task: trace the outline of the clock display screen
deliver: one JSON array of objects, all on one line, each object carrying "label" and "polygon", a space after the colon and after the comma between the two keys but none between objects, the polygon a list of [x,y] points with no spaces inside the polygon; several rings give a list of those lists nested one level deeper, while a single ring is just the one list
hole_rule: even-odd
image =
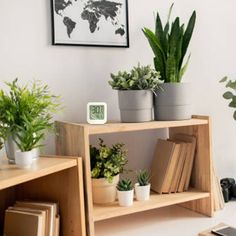
[{"label": "clock display screen", "polygon": [[90,117],[90,120],[103,120],[104,118],[104,106],[102,105],[90,105],[89,113]]}]

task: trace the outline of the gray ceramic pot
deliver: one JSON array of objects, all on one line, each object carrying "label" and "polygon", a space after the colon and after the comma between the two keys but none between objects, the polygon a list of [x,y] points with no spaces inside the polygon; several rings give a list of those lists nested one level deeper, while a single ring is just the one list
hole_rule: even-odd
[{"label": "gray ceramic pot", "polygon": [[121,117],[121,121],[124,122],[140,122],[151,121],[152,119],[153,99],[153,92],[149,90],[119,90],[118,93],[119,106]]},{"label": "gray ceramic pot", "polygon": [[157,91],[157,96],[155,96],[154,112],[155,120],[180,120],[191,119],[192,112],[191,111],[191,85],[188,83],[165,83],[160,86],[164,89]]}]

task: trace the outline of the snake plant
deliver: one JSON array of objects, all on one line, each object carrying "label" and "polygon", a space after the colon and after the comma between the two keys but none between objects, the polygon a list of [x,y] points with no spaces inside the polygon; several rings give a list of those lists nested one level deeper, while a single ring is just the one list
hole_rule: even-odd
[{"label": "snake plant", "polygon": [[187,68],[190,57],[189,55],[184,65],[183,64],[184,59],[191,39],[195,24],[196,18],[196,13],[194,10],[185,29],[185,25],[180,23],[180,18],[176,17],[172,23],[169,22],[173,6],[172,4],[169,11],[167,22],[164,27],[162,23],[159,13],[157,11],[155,22],[155,32],[147,28],[141,29],[148,40],[151,47],[155,55],[154,60],[155,69],[160,72],[161,78],[165,83],[172,82],[181,82],[182,77],[185,72]]}]

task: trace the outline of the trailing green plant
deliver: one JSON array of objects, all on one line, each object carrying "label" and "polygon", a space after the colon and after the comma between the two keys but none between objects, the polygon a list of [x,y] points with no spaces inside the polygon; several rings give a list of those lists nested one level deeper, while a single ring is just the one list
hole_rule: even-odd
[{"label": "trailing green plant", "polygon": [[139,184],[139,186],[147,186],[150,182],[150,173],[146,170],[140,170],[139,172],[138,170],[137,176],[137,180]]},{"label": "trailing green plant", "polygon": [[7,92],[0,90],[0,126],[5,128],[0,134],[4,141],[11,134],[18,147],[22,151],[29,151],[39,146],[40,141],[44,139],[46,134],[44,131],[53,130],[54,124],[52,120],[52,114],[60,109],[59,97],[50,93],[48,85],[43,85],[38,81],[28,84],[24,86],[20,86],[17,79],[10,83],[5,83],[8,87],[9,91]]},{"label": "trailing green plant", "polygon": [[131,180],[127,178],[126,179],[122,179],[118,182],[117,186],[117,190],[120,191],[129,191],[133,189],[133,185]]},{"label": "trailing green plant", "polygon": [[172,82],[181,82],[182,77],[186,70],[189,62],[190,54],[186,62],[183,66],[183,62],[191,39],[195,24],[196,18],[196,13],[194,10],[191,16],[186,29],[185,30],[185,25],[180,23],[180,18],[176,17],[172,23],[169,22],[173,6],[173,3],[169,10],[167,21],[164,27],[160,17],[157,11],[155,22],[155,32],[147,28],[141,29],[148,40],[152,50],[155,56],[154,61],[155,69],[160,72],[161,78],[165,83]]},{"label": "trailing green plant", "polygon": [[138,66],[133,68],[130,72],[123,71],[119,71],[117,75],[113,74],[111,74],[111,76],[112,80],[108,81],[109,84],[113,89],[118,90],[150,90],[154,91],[159,88],[159,86],[162,82],[160,79],[160,73],[153,69],[152,69],[150,65],[145,66],[141,66],[139,63]]},{"label": "trailing green plant", "polygon": [[127,152],[124,148],[124,144],[120,143],[115,144],[110,147],[109,147],[103,143],[105,142],[100,138],[99,139],[99,147],[94,147],[90,145],[90,150],[91,170],[91,174],[92,178],[103,178],[107,179],[110,184],[113,180],[113,177],[120,173],[124,172],[124,167],[127,163],[128,162],[127,157]]},{"label": "trailing green plant", "polygon": [[[229,104],[227,105],[231,108],[235,108],[234,109],[236,108],[236,80],[233,81],[227,78],[229,77],[225,76],[224,78],[219,81],[222,83],[226,83],[225,86],[226,87],[228,91],[227,91],[223,94],[223,98],[226,98],[224,99],[229,100]],[[233,116],[234,120],[236,120],[236,111],[235,109]]]}]

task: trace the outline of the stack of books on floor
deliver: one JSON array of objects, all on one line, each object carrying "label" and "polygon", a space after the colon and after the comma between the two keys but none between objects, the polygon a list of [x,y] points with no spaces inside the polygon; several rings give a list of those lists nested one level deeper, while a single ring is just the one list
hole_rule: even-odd
[{"label": "stack of books on floor", "polygon": [[9,236],[59,236],[59,222],[58,207],[57,203],[45,202],[21,201],[16,202],[14,206],[10,207],[5,211],[4,230],[4,235]]},{"label": "stack of books on floor", "polygon": [[166,140],[160,139],[157,141],[155,156],[154,156],[151,168],[151,186],[152,190],[158,193],[173,193],[187,191],[189,187],[196,147],[196,140],[195,136],[183,134],[176,134],[174,138]]}]

